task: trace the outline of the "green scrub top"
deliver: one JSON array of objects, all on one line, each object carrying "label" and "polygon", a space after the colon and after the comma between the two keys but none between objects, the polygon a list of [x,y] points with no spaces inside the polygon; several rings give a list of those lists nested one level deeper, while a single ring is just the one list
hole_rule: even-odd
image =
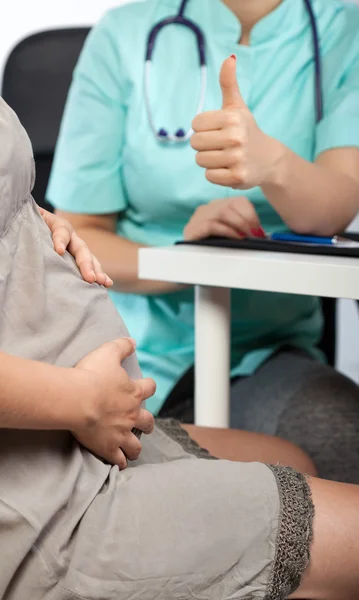
[{"label": "green scrub top", "polygon": [[[244,192],[217,186],[206,181],[203,170],[196,165],[194,152],[188,144],[170,146],[157,142],[150,128],[144,102],[144,59],[148,32],[155,23],[177,12],[181,0],[149,0],[121,6],[107,13],[89,35],[75,71],[62,125],[47,197],[55,207],[69,212],[93,214],[120,213],[117,229],[118,235],[146,245],[170,245],[182,237],[184,227],[197,207],[216,199],[245,194],[254,205],[264,228],[269,232],[286,230],[286,226],[257,187]],[[218,77],[222,61],[231,54],[236,54],[238,80],[243,97],[263,131],[281,141],[302,157],[311,161],[320,153],[334,147],[359,146],[359,8],[336,0],[314,0],[313,5],[318,23],[323,64],[324,118],[318,126],[315,122],[314,70],[311,28],[303,0],[285,0],[253,28],[249,47],[238,45],[242,29],[235,15],[219,0],[190,0],[186,15],[201,27],[205,35],[208,67],[208,83],[204,111],[221,108],[221,94]],[[111,296],[137,343],[138,355],[144,376],[153,376],[157,383],[157,394],[147,405],[156,414],[173,385],[194,361],[194,299],[193,288],[178,293],[150,296],[112,292]],[[232,294],[232,375],[250,375],[279,347],[293,345],[313,352],[321,334],[322,318],[318,299],[304,296],[236,290]],[[172,26],[165,29],[158,38],[154,54],[150,98],[155,124],[174,132],[180,127],[188,128],[195,113],[199,89],[199,70],[195,37],[185,28]]]}]

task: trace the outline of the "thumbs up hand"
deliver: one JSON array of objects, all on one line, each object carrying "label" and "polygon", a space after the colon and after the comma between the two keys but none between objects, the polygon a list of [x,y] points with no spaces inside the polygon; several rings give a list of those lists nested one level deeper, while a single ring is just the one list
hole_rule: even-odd
[{"label": "thumbs up hand", "polygon": [[279,144],[275,139],[268,136],[257,126],[255,119],[242,98],[237,81],[236,68],[236,57],[233,55],[224,61],[220,75],[220,83],[222,91],[223,102],[221,110],[206,112],[196,116],[192,124],[194,133],[191,139],[191,146],[197,151],[196,160],[197,164],[206,169],[206,179],[215,184],[231,187],[235,189],[247,189],[271,182],[278,158],[278,148]]}]

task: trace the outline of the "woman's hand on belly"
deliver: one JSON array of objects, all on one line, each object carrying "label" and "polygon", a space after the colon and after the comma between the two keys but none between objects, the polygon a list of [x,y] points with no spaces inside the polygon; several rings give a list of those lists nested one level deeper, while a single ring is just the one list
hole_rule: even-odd
[{"label": "woman's hand on belly", "polygon": [[152,295],[172,293],[181,290],[184,286],[170,282],[142,280],[138,278],[138,250],[146,246],[137,243],[116,234],[117,220],[122,217],[117,214],[92,215],[69,213],[57,210],[57,215],[71,224],[91,250],[99,259],[105,270],[109,274],[114,285],[114,290],[124,293]]},{"label": "woman's hand on belly", "polygon": [[38,206],[39,211],[51,233],[55,251],[61,256],[65,254],[66,250],[73,256],[84,280],[89,283],[97,283],[106,287],[111,287],[113,282],[104,271],[99,261],[91,252],[87,245],[77,234],[69,221]]},{"label": "woman's hand on belly", "polygon": [[244,237],[259,237],[263,238],[265,234],[263,230],[258,216],[252,203],[246,197],[233,197],[229,198],[215,200],[198,208],[193,215],[184,230],[184,238],[188,241],[199,239],[212,236],[220,236],[237,239]]},{"label": "woman's hand on belly", "polygon": [[[156,387],[152,379],[131,380],[121,365],[124,360],[134,352],[135,344],[132,339],[124,338],[103,345],[80,361],[74,370],[79,378],[81,410],[82,416],[72,430],[74,435],[80,443],[96,455],[114,465],[118,465],[121,470],[127,467],[127,459],[136,460],[141,452],[141,443],[131,430],[135,428],[146,434],[152,433],[154,425],[154,419],[151,413],[140,406],[142,402],[153,395]],[[89,395],[83,396],[83,385],[84,381]]]}]

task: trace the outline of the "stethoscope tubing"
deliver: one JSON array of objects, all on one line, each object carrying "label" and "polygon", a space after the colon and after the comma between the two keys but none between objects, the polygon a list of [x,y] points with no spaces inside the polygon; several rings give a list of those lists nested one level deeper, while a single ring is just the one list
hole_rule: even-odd
[{"label": "stethoscope tubing", "polygon": [[[199,97],[196,110],[194,116],[203,112],[206,97],[207,83],[207,66],[205,37],[200,27],[192,21],[184,17],[184,12],[189,0],[181,0],[181,4],[177,15],[164,19],[153,26],[148,35],[146,50],[144,76],[144,98],[150,127],[156,139],[162,143],[171,143],[175,144],[188,142],[193,133],[192,127],[185,131],[181,129],[174,134],[170,133],[164,129],[157,129],[153,117],[150,99],[150,93],[152,62],[153,55],[156,41],[160,32],[166,27],[170,25],[177,25],[188,28],[196,36],[200,70],[200,88]],[[303,0],[309,17],[312,33],[315,74],[314,81],[315,87],[314,91],[315,97],[316,119],[317,123],[321,121],[323,117],[323,101],[322,68],[320,50],[320,45],[318,29],[312,5],[310,0]]]}]

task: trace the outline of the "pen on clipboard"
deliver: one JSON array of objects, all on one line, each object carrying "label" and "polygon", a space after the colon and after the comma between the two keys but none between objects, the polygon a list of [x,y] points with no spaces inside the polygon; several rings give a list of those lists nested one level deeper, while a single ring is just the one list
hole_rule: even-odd
[{"label": "pen on clipboard", "polygon": [[273,241],[285,242],[290,243],[318,245],[332,246],[345,247],[359,247],[359,243],[349,239],[338,236],[328,237],[301,235],[289,232],[287,233],[273,233],[267,237]]}]

